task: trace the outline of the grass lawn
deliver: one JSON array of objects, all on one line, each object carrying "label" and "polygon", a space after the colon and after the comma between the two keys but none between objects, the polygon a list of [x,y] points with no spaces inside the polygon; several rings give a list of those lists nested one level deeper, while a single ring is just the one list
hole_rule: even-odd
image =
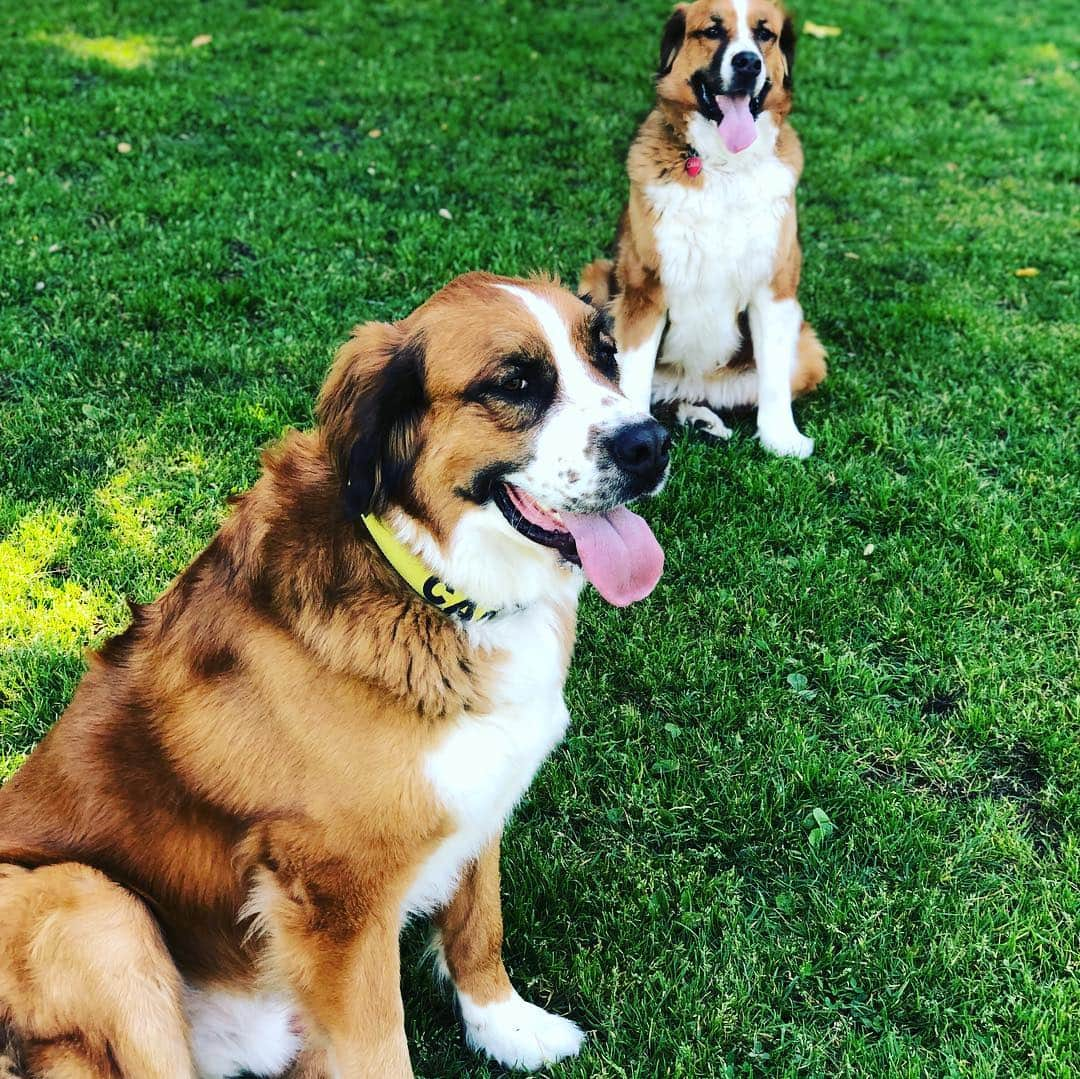
[{"label": "grass lawn", "polygon": [[[800,40],[795,120],[809,159],[800,193],[805,307],[831,353],[831,378],[797,413],[818,449],[807,463],[767,458],[746,425],[722,448],[679,438],[673,483],[646,511],[668,553],[668,571],[652,599],[620,613],[587,596],[568,697],[576,724],[518,812],[504,846],[508,964],[525,996],[571,1014],[593,1031],[586,1053],[557,1077],[1076,1075],[1080,1072],[1080,775],[1077,564],[1080,551],[1080,258],[1075,240],[1080,6],[1071,0],[1037,16],[1037,5],[806,0],[799,16],[843,28],[840,37]],[[280,5],[29,0],[0,13],[0,769],[10,771],[62,710],[83,670],[82,650],[125,626],[125,596],[149,601],[210,538],[229,495],[256,478],[258,451],[290,425],[304,426],[333,349],[355,321],[400,317],[458,271],[554,269],[568,280],[609,242],[626,189],[623,153],[650,100],[650,74],[666,3],[593,0],[586,4],[284,0]],[[418,1076],[494,1076],[461,1045],[448,999],[430,987],[419,926],[405,935],[407,1026]]]}]

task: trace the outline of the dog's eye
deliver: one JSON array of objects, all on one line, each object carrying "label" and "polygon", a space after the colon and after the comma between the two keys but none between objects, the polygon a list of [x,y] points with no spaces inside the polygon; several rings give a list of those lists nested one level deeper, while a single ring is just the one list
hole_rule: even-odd
[{"label": "dog's eye", "polygon": [[616,346],[613,340],[606,338],[600,338],[597,342],[595,352],[595,363],[599,370],[608,378],[614,380],[617,375]]},{"label": "dog's eye", "polygon": [[539,420],[554,398],[557,378],[554,367],[547,358],[527,353],[507,353],[494,369],[464,389],[463,398],[467,401],[477,404],[509,421],[520,423],[523,428]]},{"label": "dog's eye", "polygon": [[721,24],[714,23],[708,27],[698,32],[698,36],[713,40],[719,40],[725,37],[725,31]]},{"label": "dog's eye", "polygon": [[530,386],[529,380],[523,376],[515,373],[502,379],[499,384],[500,388],[505,392],[516,395],[521,395],[527,392]]},{"label": "dog's eye", "polygon": [[776,39],[776,35],[765,25],[759,25],[754,32],[755,39],[761,43],[766,44]]}]

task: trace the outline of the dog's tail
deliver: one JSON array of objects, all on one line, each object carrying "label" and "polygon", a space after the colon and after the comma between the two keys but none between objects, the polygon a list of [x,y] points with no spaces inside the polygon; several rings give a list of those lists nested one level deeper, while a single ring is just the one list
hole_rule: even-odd
[{"label": "dog's tail", "polygon": [[578,286],[578,295],[597,308],[602,308],[614,297],[616,290],[614,261],[610,259],[597,259],[582,268]]},{"label": "dog's tail", "polygon": [[826,352],[812,326],[803,321],[797,347],[797,359],[792,378],[792,393],[796,398],[811,392],[824,380],[827,374]]}]

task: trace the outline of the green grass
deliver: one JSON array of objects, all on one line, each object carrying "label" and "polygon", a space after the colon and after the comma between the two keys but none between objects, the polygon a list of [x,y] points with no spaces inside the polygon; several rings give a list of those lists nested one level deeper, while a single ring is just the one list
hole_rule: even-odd
[{"label": "green grass", "polygon": [[[1080,6],[1073,0],[1046,11],[1004,0],[939,5],[815,0],[800,15],[844,28],[841,37],[799,43],[796,122],[809,158],[801,193],[805,306],[831,353],[832,376],[798,416],[818,448],[806,464],[767,458],[744,427],[728,447],[678,440],[674,481],[647,511],[668,553],[668,573],[650,601],[619,613],[588,596],[568,695],[576,725],[518,813],[504,847],[508,963],[524,995],[575,1015],[594,1032],[584,1057],[554,1076],[1065,1076],[1080,1073],[1080,776],[1077,561],[1080,550],[1080,416],[1076,189]],[[230,494],[255,479],[258,451],[289,425],[305,425],[333,349],[354,322],[400,316],[458,271],[556,269],[567,279],[608,244],[625,190],[621,157],[650,97],[649,74],[665,3],[316,2],[167,4],[30,0],[0,12],[0,416],[0,769],[11,769],[62,710],[82,671],[81,648],[124,626],[124,596],[150,600],[208,540]],[[419,967],[422,932],[405,940],[408,1027],[418,1076],[493,1076],[460,1045],[449,1004]]]}]

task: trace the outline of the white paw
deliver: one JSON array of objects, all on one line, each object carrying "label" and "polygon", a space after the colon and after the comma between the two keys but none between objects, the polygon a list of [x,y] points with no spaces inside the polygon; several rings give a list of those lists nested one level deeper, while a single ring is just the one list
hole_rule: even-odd
[{"label": "white paw", "polygon": [[476,1004],[467,994],[459,992],[458,996],[468,1044],[474,1050],[484,1053],[504,1067],[532,1071],[578,1053],[585,1038],[584,1032],[572,1021],[547,1012],[525,1001],[515,992],[504,1000],[485,1005]]},{"label": "white paw", "polygon": [[707,407],[685,403],[680,403],[677,408],[676,415],[677,421],[682,425],[717,439],[727,439],[731,437],[732,432],[716,413]]},{"label": "white paw", "polygon": [[759,437],[761,442],[769,451],[778,456],[799,458],[803,459],[807,458],[812,454],[814,447],[814,440],[803,435],[793,425],[776,429],[772,429],[759,427]]},{"label": "white paw", "polygon": [[186,986],[184,998],[185,1011],[190,1025],[192,1053],[198,1075],[203,1079],[222,1079],[244,1073],[262,1076],[282,1074],[301,1051],[303,1040],[298,1028],[295,1006],[283,995],[268,993],[246,995],[222,990]]}]

